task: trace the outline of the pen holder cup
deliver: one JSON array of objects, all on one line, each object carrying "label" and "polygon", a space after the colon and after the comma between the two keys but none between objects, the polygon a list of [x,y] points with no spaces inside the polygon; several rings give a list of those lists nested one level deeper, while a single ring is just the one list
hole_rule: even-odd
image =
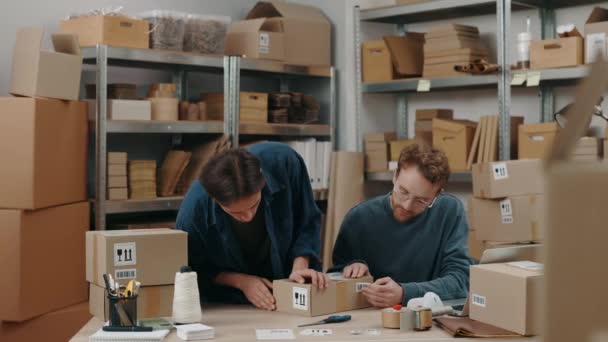
[{"label": "pen holder cup", "polygon": [[108,295],[109,311],[109,325],[117,327],[130,327],[137,326],[138,322],[137,315],[137,295],[128,297],[119,298],[114,296]]}]

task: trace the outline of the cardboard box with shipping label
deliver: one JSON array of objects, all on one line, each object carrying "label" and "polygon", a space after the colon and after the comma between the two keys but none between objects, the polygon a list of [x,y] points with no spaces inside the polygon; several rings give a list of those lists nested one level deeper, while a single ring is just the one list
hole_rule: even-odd
[{"label": "cardboard box with shipping label", "polygon": [[544,211],[545,195],[526,195],[522,196],[515,196],[497,200],[492,200],[472,198],[472,215],[476,230],[477,238],[484,241],[512,242],[542,241],[545,235],[544,230],[544,224],[545,220]]},{"label": "cardboard box with shipping label", "polygon": [[[137,315],[138,319],[153,318],[168,317],[172,317],[172,309],[174,294],[174,285],[165,285],[161,286],[152,286],[140,287],[137,298]],[[90,283],[89,288],[89,310],[90,314],[105,321],[109,320],[109,304],[105,288]]]},{"label": "cardboard box with shipping label", "polygon": [[472,143],[477,123],[466,120],[451,120],[433,119],[432,125],[433,129],[433,147],[441,149],[447,155],[451,171],[465,171],[467,168],[467,159]]},{"label": "cardboard box with shipping label", "polygon": [[331,65],[331,26],[329,21],[322,11],[316,7],[280,1],[259,1],[249,12],[246,19],[272,18],[273,20],[277,20],[283,29],[284,35],[284,59],[285,63],[294,65],[315,66],[327,66]]},{"label": "cardboard box with shipping label", "polygon": [[390,160],[393,161],[398,161],[401,153],[403,149],[417,143],[417,141],[413,139],[403,139],[399,140],[389,141],[390,147]]},{"label": "cardboard box with shipping label", "polygon": [[589,64],[608,57],[607,50],[608,46],[607,42],[608,26],[608,10],[600,7],[595,7],[588,18],[584,27],[585,35],[585,63]]},{"label": "cardboard box with shipping label", "polygon": [[0,101],[0,153],[3,157],[0,175],[0,208],[29,209],[37,209],[87,200],[86,184],[87,170],[87,138],[88,132],[86,106],[85,102],[64,101],[45,99],[2,97]]},{"label": "cardboard box with shipping label", "polygon": [[371,276],[354,279],[345,279],[341,273],[332,273],[328,275],[330,281],[327,289],[320,290],[311,284],[300,284],[292,282],[288,280],[275,280],[273,283],[273,293],[277,303],[277,311],[305,316],[317,316],[359,309],[366,308],[370,306],[366,299],[360,292],[365,287],[374,282]]},{"label": "cardboard box with shipping label", "polygon": [[78,100],[79,96],[82,65],[82,56],[79,48],[77,36],[66,34],[55,34],[51,36],[55,51],[42,50],[42,42],[45,31],[41,28],[34,27],[18,29],[13,55],[10,93],[14,95],[60,99],[65,100]]},{"label": "cardboard box with shipping label", "polygon": [[3,275],[0,279],[0,293],[4,294],[0,308],[0,321],[24,321],[43,314],[87,300],[87,286],[85,278],[85,252],[84,248],[85,234],[89,228],[89,202],[71,204],[32,211],[12,210],[0,209],[0,267],[3,271]]},{"label": "cardboard box with shipping label", "polygon": [[122,16],[96,15],[98,16],[85,16],[61,21],[59,25],[60,32],[70,34],[77,35],[81,47],[94,47],[97,45],[107,45],[115,47],[136,48],[145,49],[149,48],[149,38],[150,28],[149,22],[144,20],[131,18]]},{"label": "cardboard box with shipping label", "polygon": [[285,45],[283,29],[281,21],[276,19],[271,19],[261,18],[257,19],[238,21],[230,24],[226,38],[225,47],[225,53],[228,55],[244,56],[248,58],[263,59],[282,61],[285,59]]},{"label": "cardboard box with shipping label", "polygon": [[489,199],[496,199],[511,196],[515,196],[535,194],[540,194],[544,193],[544,180],[543,165],[541,159],[527,159],[519,160],[474,164],[472,169],[473,183],[473,193],[475,197]]},{"label": "cardboard box with shipping label", "polygon": [[558,124],[554,122],[549,123],[531,124],[520,125],[518,130],[519,134],[518,145],[518,155],[519,159],[543,159],[549,152],[559,128]]},{"label": "cardboard box with shipping label", "polygon": [[542,323],[539,318],[542,307],[543,273],[543,265],[532,261],[522,261],[509,263],[476,265],[471,267],[470,274],[470,315],[471,319],[527,336],[539,334]]},{"label": "cardboard box with shipping label", "polygon": [[43,341],[52,342],[69,341],[91,318],[88,306],[88,302],[83,302],[78,304],[67,307],[45,314],[24,322],[0,322],[0,341],[21,342]]},{"label": "cardboard box with shipping label", "polygon": [[132,279],[137,279],[143,286],[166,285],[174,283],[175,274],[182,266],[187,265],[187,233],[182,231],[167,229],[141,229],[143,230],[97,231],[86,232],[86,251],[87,257],[86,280],[99,286],[104,286],[103,274],[110,274],[119,282],[127,282]]},{"label": "cardboard box with shipping label", "polygon": [[530,41],[530,63],[532,69],[542,69],[551,68],[572,67],[584,64],[583,37],[569,37],[563,38],[545,40]]}]

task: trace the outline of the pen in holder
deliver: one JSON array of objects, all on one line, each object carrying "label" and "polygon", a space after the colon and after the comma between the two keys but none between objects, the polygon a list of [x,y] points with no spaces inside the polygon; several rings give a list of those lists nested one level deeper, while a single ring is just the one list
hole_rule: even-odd
[{"label": "pen in holder", "polygon": [[134,295],[126,297],[119,297],[108,294],[109,308],[109,326],[132,327],[137,326],[137,295]]}]

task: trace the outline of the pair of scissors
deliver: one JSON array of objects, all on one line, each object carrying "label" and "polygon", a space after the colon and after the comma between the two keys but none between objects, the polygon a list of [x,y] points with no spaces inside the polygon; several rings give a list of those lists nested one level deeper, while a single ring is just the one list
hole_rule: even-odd
[{"label": "pair of scissors", "polygon": [[345,322],[351,320],[351,316],[349,315],[332,315],[320,321],[312,323],[300,325],[297,327],[303,327],[319,325],[325,324],[340,323]]}]

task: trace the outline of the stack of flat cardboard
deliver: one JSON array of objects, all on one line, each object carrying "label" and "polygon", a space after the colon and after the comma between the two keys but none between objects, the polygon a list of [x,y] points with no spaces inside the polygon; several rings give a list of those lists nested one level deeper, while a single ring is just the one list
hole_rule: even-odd
[{"label": "stack of flat cardboard", "polygon": [[157,197],[156,174],[156,160],[132,160],[128,162],[129,172],[129,199],[153,199]]},{"label": "stack of flat cardboard", "polygon": [[137,280],[142,284],[138,294],[137,307],[138,319],[149,318],[168,317],[172,315],[172,307],[175,273],[179,271],[180,267],[187,264],[187,234],[178,230],[162,228],[154,229],[126,230],[102,231],[91,231],[86,233],[86,279],[89,283],[89,309],[91,314],[104,320],[108,319],[108,303],[103,274],[108,274],[122,286],[126,286],[130,280]]},{"label": "stack of flat cardboard", "polygon": [[74,36],[54,36],[55,52],[41,50],[40,45],[44,35],[42,29],[29,28],[18,30],[13,57],[11,93],[20,97],[0,97],[0,190],[0,269],[4,271],[0,279],[0,292],[2,296],[0,307],[0,341],[67,341],[90,317],[81,304],[87,301],[85,274],[84,234],[89,228],[89,207],[86,190],[87,164],[87,103],[77,101],[79,92],[82,57],[78,53],[78,43]]},{"label": "stack of flat cardboard", "polygon": [[[498,142],[499,134],[498,130],[500,117],[496,116],[482,116],[475,132],[467,162],[467,170],[471,169],[473,163],[484,163],[496,161],[498,160]],[[511,140],[510,144],[511,148],[511,157],[516,158],[518,148],[517,129],[524,121],[523,117],[512,116],[510,119],[511,123]]]},{"label": "stack of flat cardboard", "polygon": [[432,120],[436,118],[439,119],[453,120],[453,109],[417,109],[416,111],[415,134],[415,138],[419,143],[423,143],[429,146],[433,146]]},{"label": "stack of flat cardboard", "polygon": [[127,152],[108,152],[107,163],[108,164],[107,171],[107,200],[124,200],[128,199],[127,169]]},{"label": "stack of flat cardboard", "polygon": [[443,77],[460,76],[464,73],[453,70],[456,65],[468,64],[478,59],[487,58],[487,51],[479,38],[479,32],[478,27],[455,24],[448,24],[432,27],[425,37],[426,41],[424,47],[424,60],[423,77],[433,78],[436,77]]}]

